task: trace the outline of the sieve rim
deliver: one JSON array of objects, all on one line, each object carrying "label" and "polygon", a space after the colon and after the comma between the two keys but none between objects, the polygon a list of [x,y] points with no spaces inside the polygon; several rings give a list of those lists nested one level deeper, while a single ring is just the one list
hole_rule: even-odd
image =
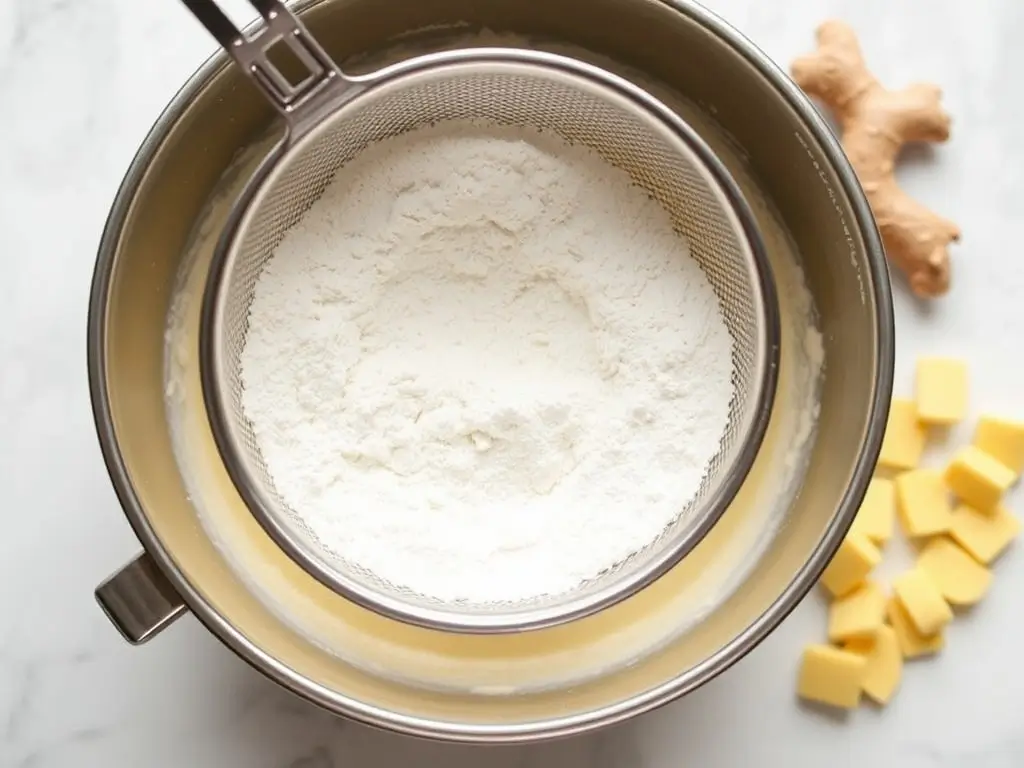
[{"label": "sieve rim", "polygon": [[[663,576],[691,552],[714,528],[741,488],[760,449],[769,424],[779,376],[781,325],[776,286],[765,246],[752,211],[737,183],[709,146],[678,114],[641,88],[613,73],[564,55],[518,49],[493,47],[455,50],[414,57],[369,74],[344,78],[349,86],[317,110],[317,125],[286,123],[285,135],[263,160],[235,202],[216,245],[202,298],[199,334],[199,371],[203,396],[214,441],[232,483],[252,515],[275,544],[304,571],[345,599],[387,618],[430,629],[473,634],[500,634],[544,629],[584,618],[629,598]],[[656,555],[642,568],[614,579],[594,592],[574,596],[570,591],[555,605],[515,607],[492,613],[467,613],[436,605],[415,605],[367,586],[338,572],[326,559],[303,544],[300,537],[274,513],[258,483],[251,481],[244,450],[229,424],[231,408],[217,373],[223,360],[217,340],[224,324],[226,274],[238,252],[239,236],[253,213],[253,203],[289,157],[315,138],[323,117],[344,105],[353,95],[362,96],[399,78],[423,72],[468,65],[511,66],[529,65],[552,69],[605,90],[655,116],[690,154],[728,217],[747,256],[756,289],[750,299],[761,322],[757,327],[758,360],[752,377],[757,385],[742,428],[742,437],[736,455],[711,494],[700,505],[701,514],[676,543]]]}]

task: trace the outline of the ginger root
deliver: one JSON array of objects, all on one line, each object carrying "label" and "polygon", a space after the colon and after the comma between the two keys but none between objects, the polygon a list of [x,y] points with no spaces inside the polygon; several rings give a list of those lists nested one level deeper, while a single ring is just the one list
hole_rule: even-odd
[{"label": "ginger root", "polygon": [[856,37],[850,26],[838,21],[827,21],[817,29],[818,51],[795,60],[790,71],[794,80],[807,94],[819,99],[831,108],[841,128],[842,144],[870,202],[889,260],[906,274],[911,290],[920,297],[937,297],[947,292],[950,283],[949,244],[960,239],[960,230],[955,224],[937,215],[908,196],[896,183],[894,172],[895,161],[902,146],[909,142],[942,142],[948,139],[951,119],[940,104],[941,90],[932,84],[916,84],[899,91],[888,91],[867,69]]}]

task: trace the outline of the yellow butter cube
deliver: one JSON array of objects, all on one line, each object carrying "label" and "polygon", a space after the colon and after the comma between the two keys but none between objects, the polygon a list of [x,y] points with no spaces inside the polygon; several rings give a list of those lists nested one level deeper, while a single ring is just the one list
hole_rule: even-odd
[{"label": "yellow butter cube", "polygon": [[926,443],[926,430],[918,420],[916,405],[911,400],[895,399],[891,403],[886,429],[878,460],[879,465],[899,470],[911,469],[917,466]]},{"label": "yellow butter cube", "polygon": [[938,537],[927,544],[918,555],[917,564],[928,576],[948,603],[955,605],[971,605],[980,601],[991,585],[992,574],[986,567],[980,564],[954,541],[945,537]]},{"label": "yellow butter cube", "polygon": [[980,417],[974,436],[973,444],[993,457],[1019,475],[1024,468],[1024,422],[987,415]]},{"label": "yellow butter cube", "polygon": [[895,479],[895,484],[900,520],[908,537],[920,537],[933,535],[947,531],[951,523],[952,506],[948,490],[940,473],[932,469],[918,469],[901,474]]},{"label": "yellow butter cube", "polygon": [[825,645],[809,645],[804,650],[798,678],[798,695],[803,699],[841,708],[855,708],[859,702],[862,684],[867,665],[865,656]]},{"label": "yellow butter cube", "polygon": [[967,505],[961,505],[953,511],[950,528],[950,535],[981,564],[989,564],[1019,535],[1021,525],[1018,519],[1003,506],[999,506],[991,513],[982,513]]},{"label": "yellow butter cube", "polygon": [[855,638],[872,638],[884,623],[886,598],[881,588],[875,583],[868,581],[844,597],[835,601],[829,606],[828,621],[828,639],[834,643]]},{"label": "yellow butter cube", "polygon": [[917,631],[922,635],[929,636],[941,631],[953,618],[952,611],[936,585],[932,581],[923,569],[916,567],[897,578],[893,584],[893,590]]},{"label": "yellow butter cube", "polygon": [[895,486],[891,480],[880,478],[872,478],[851,529],[863,534],[880,546],[885,544],[891,537],[894,525],[896,503]]},{"label": "yellow butter cube", "polygon": [[894,596],[889,599],[887,606],[887,616],[897,638],[903,657],[907,659],[911,659],[936,653],[944,647],[944,637],[942,633],[938,632],[930,636],[923,635],[917,630],[906,611],[898,599]]},{"label": "yellow butter cube", "polygon": [[940,425],[951,425],[960,421],[966,416],[968,387],[967,368],[963,361],[944,358],[922,358],[918,360],[916,374],[916,395],[917,417],[922,423]]},{"label": "yellow butter cube", "polygon": [[875,545],[862,534],[851,532],[844,539],[835,555],[821,577],[821,583],[834,597],[840,597],[851,592],[860,585],[871,571],[881,560],[881,553]]},{"label": "yellow butter cube", "polygon": [[862,681],[862,691],[878,704],[884,705],[890,700],[898,687],[902,675],[903,655],[897,634],[894,628],[888,625],[882,625],[872,640],[854,640],[844,645],[844,649],[865,656],[867,664]]},{"label": "yellow butter cube", "polygon": [[994,509],[1015,479],[1015,473],[989,454],[974,446],[967,446],[958,452],[948,466],[945,473],[945,482],[958,498],[981,512],[988,512]]}]

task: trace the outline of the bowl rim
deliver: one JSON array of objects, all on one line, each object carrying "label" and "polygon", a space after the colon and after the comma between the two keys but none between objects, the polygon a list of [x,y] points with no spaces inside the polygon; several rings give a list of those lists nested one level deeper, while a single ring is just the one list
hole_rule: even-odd
[{"label": "bowl rim", "polygon": [[[585,733],[622,722],[666,704],[698,688],[734,665],[768,636],[790,614],[815,583],[846,534],[870,481],[883,437],[893,385],[895,340],[891,287],[882,244],[869,204],[837,138],[810,100],[774,61],[731,25],[693,0],[656,0],[707,29],[761,74],[798,117],[835,171],[862,237],[876,311],[877,372],[863,444],[852,470],[850,482],[837,505],[837,511],[814,551],[776,600],[756,620],[716,652],[678,676],[627,699],[582,712],[540,721],[495,725],[464,723],[407,715],[343,696],[300,674],[251,643],[190,584],[156,534],[131,481],[115,432],[106,377],[107,307],[118,246],[136,194],[157,152],[189,103],[230,63],[222,49],[214,53],[192,74],[159,115],[137,151],[117,191],[102,232],[90,292],[87,323],[87,366],[93,417],[105,465],[122,509],[137,537],[199,621],[228,648],[263,675],[326,710],[366,724],[409,735],[468,743],[525,743]],[[301,14],[327,0],[298,0],[293,8]]]}]

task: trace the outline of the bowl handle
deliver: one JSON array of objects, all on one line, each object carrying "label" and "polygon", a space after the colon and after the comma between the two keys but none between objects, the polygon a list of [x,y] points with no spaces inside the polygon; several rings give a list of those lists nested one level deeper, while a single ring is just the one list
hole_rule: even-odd
[{"label": "bowl handle", "polygon": [[133,645],[139,645],[148,641],[186,612],[186,605],[178,593],[148,553],[143,552],[96,588],[94,594],[97,601],[109,619],[127,641]]}]

